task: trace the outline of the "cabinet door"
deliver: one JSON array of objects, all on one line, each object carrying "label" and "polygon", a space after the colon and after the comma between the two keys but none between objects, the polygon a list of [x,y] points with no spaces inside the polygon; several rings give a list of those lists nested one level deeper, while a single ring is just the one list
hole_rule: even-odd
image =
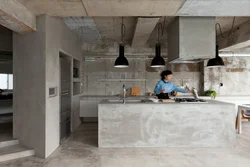
[{"label": "cabinet door", "polygon": [[70,119],[68,120],[67,120],[64,122],[60,123],[60,139],[61,141],[66,138],[70,135],[71,131],[70,127],[71,123]]},{"label": "cabinet door", "polygon": [[98,104],[96,100],[81,100],[80,103],[80,117],[98,117]]}]

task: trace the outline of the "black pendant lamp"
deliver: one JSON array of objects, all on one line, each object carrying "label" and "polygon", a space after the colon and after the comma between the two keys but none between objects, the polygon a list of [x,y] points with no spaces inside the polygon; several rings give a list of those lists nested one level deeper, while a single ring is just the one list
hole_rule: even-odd
[{"label": "black pendant lamp", "polygon": [[219,47],[217,43],[216,46],[216,57],[212,59],[209,60],[207,64],[208,69],[209,68],[222,67],[225,65],[222,59],[219,55]]},{"label": "black pendant lamp", "polygon": [[160,27],[162,30],[162,26],[159,22],[158,25],[158,42],[155,46],[155,56],[152,61],[151,63],[151,67],[156,68],[161,67],[165,67],[165,62],[163,58],[161,56],[161,45],[159,39]]},{"label": "black pendant lamp", "polygon": [[151,67],[155,68],[160,67],[165,67],[165,62],[163,58],[161,56],[161,44],[159,43],[157,43],[155,47],[155,56],[151,63]]},{"label": "black pendant lamp", "polygon": [[125,35],[125,25],[123,23],[123,18],[122,16],[121,32],[121,43],[119,45],[119,57],[117,58],[115,62],[114,67],[119,68],[125,68],[129,67],[129,64],[127,59],[124,55],[124,48],[125,48],[124,44],[123,39]]},{"label": "black pendant lamp", "polygon": [[123,44],[119,44],[119,57],[116,59],[114,67],[119,68],[125,68],[129,67],[129,65],[128,61],[124,55],[124,45]]}]

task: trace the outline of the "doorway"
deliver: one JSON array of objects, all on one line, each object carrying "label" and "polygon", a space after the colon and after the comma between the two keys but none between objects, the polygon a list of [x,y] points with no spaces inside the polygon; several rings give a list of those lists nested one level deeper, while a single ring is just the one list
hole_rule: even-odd
[{"label": "doorway", "polygon": [[12,56],[12,52],[0,51],[0,142],[3,141],[11,140],[13,137],[13,71],[12,69],[13,65]]}]

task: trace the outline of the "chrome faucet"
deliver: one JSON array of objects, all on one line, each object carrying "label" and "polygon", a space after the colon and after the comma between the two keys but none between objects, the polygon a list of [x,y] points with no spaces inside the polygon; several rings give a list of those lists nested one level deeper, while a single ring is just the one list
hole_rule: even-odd
[{"label": "chrome faucet", "polygon": [[126,92],[125,84],[123,84],[123,104],[125,104]]}]

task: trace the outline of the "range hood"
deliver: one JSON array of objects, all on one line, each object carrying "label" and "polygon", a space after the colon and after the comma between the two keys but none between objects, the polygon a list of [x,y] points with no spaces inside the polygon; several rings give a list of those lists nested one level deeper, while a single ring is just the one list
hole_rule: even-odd
[{"label": "range hood", "polygon": [[168,27],[167,31],[168,37],[168,59],[169,63],[195,63],[203,61],[208,59],[215,58],[216,35],[215,28],[215,17],[177,17]]}]

